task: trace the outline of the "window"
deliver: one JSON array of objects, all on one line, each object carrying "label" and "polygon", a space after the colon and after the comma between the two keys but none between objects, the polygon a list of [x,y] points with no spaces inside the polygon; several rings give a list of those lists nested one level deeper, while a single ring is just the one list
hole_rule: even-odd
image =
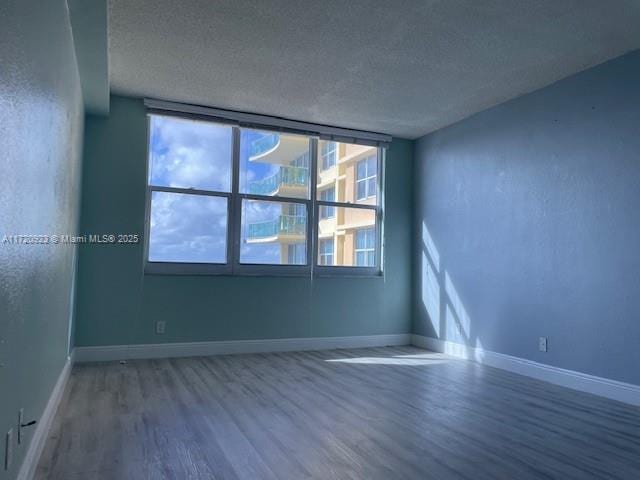
[{"label": "window", "polygon": [[307,235],[307,219],[306,206],[289,203],[267,201],[251,199],[242,199],[240,260],[240,264],[268,264],[272,265],[301,264],[306,264],[306,252],[301,261],[291,262],[288,255],[282,254],[288,252],[288,247],[292,244],[302,244],[306,249]]},{"label": "window", "polygon": [[377,161],[376,156],[370,156],[357,162],[356,173],[356,185],[357,199],[358,201],[367,199],[376,196],[377,185],[376,187],[377,179]]},{"label": "window", "polygon": [[[336,168],[326,171],[318,168],[316,189],[319,208],[318,219],[316,223],[317,234],[322,240],[318,242],[318,271],[328,273],[339,270],[353,273],[373,271],[380,268],[379,226],[381,211],[376,192],[377,188],[379,161],[379,150],[374,147],[355,144],[334,142],[336,146],[335,150],[337,155]],[[371,231],[366,240],[367,253],[356,252],[358,231]],[[332,246],[331,263],[325,263],[323,247],[325,239],[331,241]],[[321,140],[319,144],[318,159],[324,151]],[[365,193],[360,192],[360,184],[364,185]],[[322,221],[332,217],[332,222]]]},{"label": "window", "polygon": [[[320,206],[320,219],[327,219],[335,217],[335,207],[329,206]],[[324,190],[320,192],[320,200],[331,202],[335,200],[335,188],[331,187],[331,188]]]},{"label": "window", "polygon": [[321,155],[320,155],[322,170],[326,170],[332,167],[336,164],[337,150],[337,142],[327,141],[320,141]]},{"label": "window", "polygon": [[[310,274],[313,261],[319,274],[342,272],[376,274],[380,272],[380,230],[381,208],[375,195],[380,154],[377,147],[320,140],[309,135],[276,132],[170,115],[149,114],[149,154],[147,200],[146,273],[245,274]],[[367,203],[359,203],[356,185],[361,180],[358,170],[363,158],[367,163],[363,179],[374,178],[372,196],[368,190]],[[359,232],[371,232],[361,239]]]},{"label": "window", "polygon": [[334,244],[333,239],[321,239],[319,243],[319,265],[329,265],[329,266],[334,264]]},{"label": "window", "polygon": [[355,264],[358,266],[375,266],[375,229],[371,228],[367,228],[356,231],[355,250]]},{"label": "window", "polygon": [[[376,238],[377,226],[376,209],[335,206],[336,222],[328,225],[318,222],[318,231],[321,239],[318,246],[318,266],[329,265],[336,267],[356,267],[356,270],[360,270],[364,267],[372,268],[376,266],[377,242]],[[325,238],[334,244],[332,263],[328,264],[322,264],[322,242]],[[364,260],[355,252],[365,245],[371,252],[371,261]],[[371,231],[372,233],[368,243],[363,244],[358,233],[365,230]]]},{"label": "window", "polygon": [[301,135],[283,134],[247,129],[240,129],[240,173],[240,193],[270,197],[280,196],[305,199],[309,198],[309,183],[310,174],[308,166],[310,143],[309,137]]},{"label": "window", "polygon": [[174,262],[223,264],[227,262],[227,199],[223,197],[193,194],[186,194],[163,191],[152,191],[149,260],[155,262]]},{"label": "window", "polygon": [[152,116],[150,120],[149,175],[150,216],[148,238],[148,261],[157,263],[214,264],[228,264],[228,217],[231,186],[232,156],[232,127],[207,122],[195,121],[163,116]]}]

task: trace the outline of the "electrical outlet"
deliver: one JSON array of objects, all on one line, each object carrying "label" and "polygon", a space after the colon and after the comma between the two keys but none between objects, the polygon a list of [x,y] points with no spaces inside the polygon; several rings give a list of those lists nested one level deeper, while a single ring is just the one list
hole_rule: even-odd
[{"label": "electrical outlet", "polygon": [[18,445],[22,443],[22,426],[24,423],[24,410],[22,407],[19,411],[18,428],[17,441]]},{"label": "electrical outlet", "polygon": [[547,337],[539,337],[539,351],[542,352],[547,352],[548,350],[548,342]]},{"label": "electrical outlet", "polygon": [[6,435],[5,456],[4,467],[5,471],[10,469],[13,458],[13,429],[10,429]]},{"label": "electrical outlet", "polygon": [[165,334],[166,321],[157,321],[156,324],[156,334]]}]

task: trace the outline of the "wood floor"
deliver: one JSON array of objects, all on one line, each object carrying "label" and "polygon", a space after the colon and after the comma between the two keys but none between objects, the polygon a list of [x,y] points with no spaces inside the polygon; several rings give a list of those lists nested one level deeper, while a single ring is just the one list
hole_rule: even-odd
[{"label": "wood floor", "polygon": [[189,479],[493,479],[640,479],[640,409],[483,366],[408,347],[206,357],[75,365],[35,478],[68,480]]}]

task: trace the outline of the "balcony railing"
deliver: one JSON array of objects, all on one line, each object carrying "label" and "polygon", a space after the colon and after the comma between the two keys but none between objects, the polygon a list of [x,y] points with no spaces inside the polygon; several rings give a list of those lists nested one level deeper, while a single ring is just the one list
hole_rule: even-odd
[{"label": "balcony railing", "polygon": [[303,167],[281,166],[276,174],[258,181],[250,182],[249,187],[249,193],[253,194],[268,195],[274,193],[283,185],[294,186],[307,186],[309,175],[308,169]]},{"label": "balcony railing", "polygon": [[269,133],[253,141],[250,146],[250,157],[255,157],[273,149],[273,148],[277,146],[280,140],[280,135],[276,133]]},{"label": "balcony railing", "polygon": [[280,235],[306,235],[306,216],[290,215],[281,215],[275,220],[256,223],[252,223],[248,225],[248,235],[249,239],[253,239],[273,237]]}]

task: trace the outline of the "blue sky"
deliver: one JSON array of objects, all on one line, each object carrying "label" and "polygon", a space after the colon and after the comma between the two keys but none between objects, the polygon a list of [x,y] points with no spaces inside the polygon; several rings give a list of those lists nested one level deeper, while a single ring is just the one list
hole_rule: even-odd
[{"label": "blue sky", "polygon": [[[150,129],[150,183],[153,185],[229,192],[231,187],[231,163],[232,135],[230,127],[209,123],[152,115]],[[152,200],[149,257],[150,261],[174,261],[204,263],[224,263],[226,256],[227,203],[225,198],[161,192],[153,192]],[[249,244],[244,241],[247,224],[277,219],[281,212],[281,205],[270,202],[244,201],[243,206],[243,238],[241,244],[241,263],[280,263],[280,249],[278,244]],[[248,161],[250,143],[262,133],[243,130],[240,155],[241,173],[241,191],[246,191],[249,182],[265,178],[277,172],[278,166]]]}]

